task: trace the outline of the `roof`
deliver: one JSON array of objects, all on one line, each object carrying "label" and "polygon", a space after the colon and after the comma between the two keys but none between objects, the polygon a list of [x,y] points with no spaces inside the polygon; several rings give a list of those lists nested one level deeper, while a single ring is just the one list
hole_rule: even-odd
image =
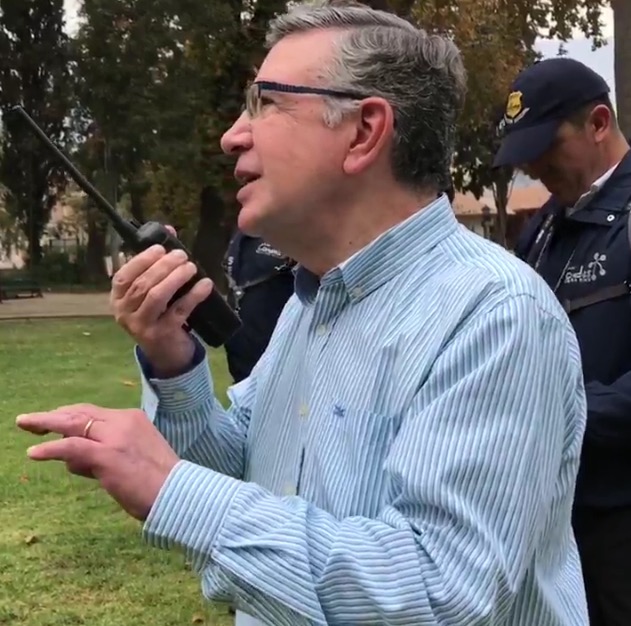
[{"label": "roof", "polygon": [[453,208],[456,215],[463,216],[475,216],[483,214],[483,209],[487,204],[482,197],[479,201],[471,192],[462,193],[458,192],[454,194]]},{"label": "roof", "polygon": [[[511,191],[508,199],[507,214],[517,214],[522,211],[529,211],[540,208],[551,195],[543,185],[537,183],[524,187],[514,187]],[[496,215],[495,201],[492,192],[487,191],[480,199],[476,199],[474,195],[470,192],[455,194],[453,205],[455,214],[459,217],[471,218],[472,217],[483,217],[485,206],[488,210],[490,215]]]},{"label": "roof", "polygon": [[540,208],[550,197],[550,192],[542,185],[537,183],[526,187],[514,187],[511,192],[508,199],[508,212],[514,212],[536,209]]}]

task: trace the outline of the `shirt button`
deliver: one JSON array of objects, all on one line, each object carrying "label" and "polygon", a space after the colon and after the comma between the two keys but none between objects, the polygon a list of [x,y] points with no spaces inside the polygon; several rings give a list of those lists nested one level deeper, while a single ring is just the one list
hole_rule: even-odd
[{"label": "shirt button", "polygon": [[613,214],[609,214],[606,219],[607,219],[608,222],[610,222],[614,221],[615,217]]},{"label": "shirt button", "polygon": [[360,298],[363,293],[363,291],[361,287],[356,287],[351,290],[351,295],[355,298]]},{"label": "shirt button", "polygon": [[299,416],[304,419],[308,416],[308,409],[307,405],[303,404],[302,404],[299,409]]},{"label": "shirt button", "polygon": [[187,393],[182,390],[176,390],[173,397],[175,401],[183,401],[187,399]]},{"label": "shirt button", "polygon": [[294,485],[290,483],[289,483],[285,485],[283,492],[285,496],[295,496],[296,494],[296,489]]},{"label": "shirt button", "polygon": [[317,327],[316,331],[319,336],[323,336],[326,334],[327,330],[327,326],[325,324],[321,324]]}]

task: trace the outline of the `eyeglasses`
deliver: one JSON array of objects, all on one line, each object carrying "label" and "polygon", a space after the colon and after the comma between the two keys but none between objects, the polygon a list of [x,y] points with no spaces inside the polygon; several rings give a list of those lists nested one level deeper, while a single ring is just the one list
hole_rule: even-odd
[{"label": "eyeglasses", "polygon": [[263,104],[262,92],[267,91],[272,91],[284,93],[318,95],[355,100],[362,100],[368,96],[355,92],[342,91],[331,89],[307,86],[292,85],[268,81],[255,81],[246,89],[245,100],[245,109],[249,117],[253,118],[260,114]]}]

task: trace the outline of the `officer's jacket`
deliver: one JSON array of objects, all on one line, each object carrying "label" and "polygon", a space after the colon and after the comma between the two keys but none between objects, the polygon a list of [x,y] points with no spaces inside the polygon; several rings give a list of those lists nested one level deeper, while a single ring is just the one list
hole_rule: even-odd
[{"label": "officer's jacket", "polygon": [[575,504],[599,506],[631,505],[631,297],[628,285],[631,278],[631,250],[628,227],[631,192],[631,152],[628,152],[606,183],[584,206],[569,216],[554,198],[550,199],[527,225],[516,246],[516,254],[536,269],[554,291],[566,309],[577,335],[582,355],[588,407],[588,418]]},{"label": "officer's jacket", "polygon": [[232,239],[224,258],[224,269],[229,285],[229,295],[242,320],[242,326],[225,345],[229,369],[233,378],[237,382],[248,376],[251,370],[266,348],[281,311],[294,290],[293,261],[259,238],[246,235],[238,231]]}]

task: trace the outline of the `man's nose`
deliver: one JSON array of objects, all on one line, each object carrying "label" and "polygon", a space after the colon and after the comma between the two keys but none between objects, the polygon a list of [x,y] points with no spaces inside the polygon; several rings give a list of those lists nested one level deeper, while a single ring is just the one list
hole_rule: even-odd
[{"label": "man's nose", "polygon": [[244,111],[229,129],[223,135],[220,143],[222,151],[227,154],[246,151],[252,147],[252,137],[250,120],[248,114]]}]

